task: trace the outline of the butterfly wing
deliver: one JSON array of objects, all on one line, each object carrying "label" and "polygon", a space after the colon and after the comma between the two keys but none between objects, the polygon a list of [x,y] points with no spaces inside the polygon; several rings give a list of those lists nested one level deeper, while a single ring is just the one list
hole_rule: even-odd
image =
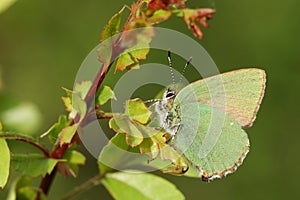
[{"label": "butterfly wing", "polygon": [[198,171],[198,174],[191,176],[201,176],[203,180],[209,181],[215,178],[220,178],[235,171],[238,166],[242,163],[249,149],[249,141],[246,133],[234,119],[220,110],[215,109],[210,106],[196,102],[181,105],[178,111],[181,118],[181,126],[175,136],[172,146],[180,152],[184,154],[185,156]]},{"label": "butterfly wing", "polygon": [[243,161],[249,150],[249,142],[247,134],[241,127],[247,127],[251,126],[254,120],[263,96],[265,88],[265,71],[258,69],[243,69],[218,75],[195,82],[187,86],[180,91],[176,97],[174,102],[176,107],[177,106],[182,125],[175,137],[173,146],[187,158],[197,170],[196,176],[202,176],[202,179],[207,181],[225,176],[229,173],[234,172]]},{"label": "butterfly wing", "polygon": [[255,119],[258,110],[264,94],[266,78],[266,75],[264,70],[253,68],[237,70],[225,73],[194,82],[183,88],[178,94],[175,99],[183,104],[196,101],[213,107],[223,111],[233,118],[243,127],[250,127]]}]

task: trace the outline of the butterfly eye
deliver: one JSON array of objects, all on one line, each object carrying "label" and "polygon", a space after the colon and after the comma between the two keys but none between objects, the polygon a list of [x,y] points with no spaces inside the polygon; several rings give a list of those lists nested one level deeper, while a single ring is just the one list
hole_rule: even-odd
[{"label": "butterfly eye", "polygon": [[174,91],[171,91],[167,93],[166,98],[170,98],[174,96],[174,94],[175,96]]}]

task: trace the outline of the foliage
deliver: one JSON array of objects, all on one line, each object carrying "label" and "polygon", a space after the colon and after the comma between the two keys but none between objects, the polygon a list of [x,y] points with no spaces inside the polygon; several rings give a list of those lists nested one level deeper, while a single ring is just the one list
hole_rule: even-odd
[{"label": "foliage", "polygon": [[[138,199],[142,200],[161,199],[176,199],[181,200],[179,199],[184,199],[184,196],[178,191],[174,185],[162,178],[155,176],[151,174],[143,174],[137,171],[129,171],[125,172],[121,172],[111,173],[106,176],[101,182],[105,186],[115,199],[125,200],[128,199]],[[144,184],[150,182],[152,184]],[[170,192],[164,192],[168,190]]]},{"label": "foliage", "polygon": [[[160,169],[168,173],[184,173],[188,167],[185,159],[173,148],[168,143],[168,134],[164,131],[156,129],[148,125],[152,113],[140,99],[127,100],[125,107],[125,113],[109,113],[102,110],[103,106],[116,98],[111,88],[102,84],[104,78],[114,62],[116,65],[115,70],[125,70],[138,69],[140,61],[146,59],[150,50],[149,45],[155,35],[153,26],[167,20],[173,15],[182,18],[196,37],[202,38],[203,34],[198,23],[204,27],[208,26],[206,22],[215,11],[209,8],[197,9],[190,9],[185,6],[186,0],[138,0],[130,6],[125,6],[108,21],[101,34],[101,40],[102,44],[98,51],[99,59],[103,64],[93,83],[86,81],[76,84],[73,91],[66,89],[66,96],[62,98],[68,115],[61,115],[56,123],[45,133],[41,135],[41,139],[32,138],[20,133],[8,131],[6,127],[0,129],[0,150],[1,154],[0,173],[0,187],[2,188],[6,185],[10,168],[19,170],[22,176],[12,184],[8,199],[45,199],[56,171],[65,176],[70,174],[75,177],[78,173],[80,165],[86,164],[84,155],[75,150],[81,143],[77,132],[79,127],[89,123],[89,116],[96,112],[98,119],[110,118],[109,125],[116,133],[100,154],[99,161],[100,176],[96,176],[96,181],[92,181],[92,185],[102,184],[106,187],[113,197],[117,199],[124,199],[129,196],[145,199],[185,199],[180,191],[171,183],[157,176],[145,173],[129,172],[118,172],[100,161],[108,157],[123,159],[122,154],[113,151],[113,145],[140,156],[142,164],[149,163],[152,167]],[[15,140],[27,143],[38,149],[40,153],[32,153],[26,154],[10,153],[7,140]],[[32,177],[43,177],[39,188],[32,186]],[[93,100],[93,93],[97,93],[95,110],[90,107]],[[129,31],[145,27],[141,33],[134,35]],[[130,14],[126,15],[125,10],[129,10]],[[121,55],[115,60],[114,55]],[[72,197],[72,192],[66,197]],[[86,189],[84,183],[82,189]],[[130,162],[127,167],[130,167]]]},{"label": "foliage", "polygon": [[15,0],[1,0],[0,5],[0,14],[6,10],[17,1]]},{"label": "foliage", "polygon": [[[1,188],[5,186],[8,178],[9,173],[10,159],[10,154],[8,146],[5,139],[1,138],[0,139],[0,149],[1,155],[0,172],[0,186]],[[1,133],[2,129],[2,125],[0,121],[0,134],[3,134]]]}]

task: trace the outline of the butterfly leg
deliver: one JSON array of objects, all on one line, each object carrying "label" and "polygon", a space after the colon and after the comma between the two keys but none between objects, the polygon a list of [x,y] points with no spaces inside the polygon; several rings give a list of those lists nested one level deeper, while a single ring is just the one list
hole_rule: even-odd
[{"label": "butterfly leg", "polygon": [[179,124],[176,124],[171,127],[170,128],[171,132],[170,130],[171,139],[171,143],[175,142],[174,141],[175,136],[179,129],[180,128],[182,127],[182,124],[178,123]]}]

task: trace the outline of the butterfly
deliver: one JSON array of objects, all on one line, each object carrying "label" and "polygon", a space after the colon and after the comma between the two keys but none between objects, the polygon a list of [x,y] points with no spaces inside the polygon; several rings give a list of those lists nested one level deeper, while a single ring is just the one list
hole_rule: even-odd
[{"label": "butterfly", "polygon": [[[164,92],[162,98],[155,102],[151,107],[155,114],[153,120],[153,124],[157,123],[162,128],[171,135],[170,145],[184,156],[196,171],[196,176],[201,177],[203,181],[210,181],[216,178],[221,178],[236,171],[237,167],[241,165],[249,150],[250,143],[247,134],[244,129],[252,126],[264,95],[266,79],[266,74],[264,70],[256,68],[247,68],[220,74],[200,80],[191,83],[179,90],[174,86],[168,87]],[[169,67],[172,68],[171,59],[171,53],[168,52]],[[190,61],[185,65],[187,66]]]}]

